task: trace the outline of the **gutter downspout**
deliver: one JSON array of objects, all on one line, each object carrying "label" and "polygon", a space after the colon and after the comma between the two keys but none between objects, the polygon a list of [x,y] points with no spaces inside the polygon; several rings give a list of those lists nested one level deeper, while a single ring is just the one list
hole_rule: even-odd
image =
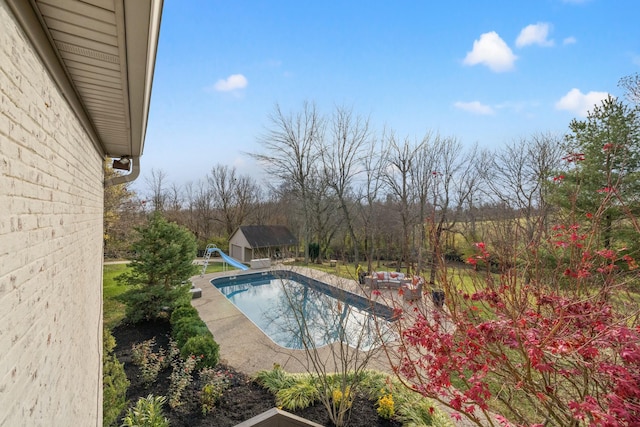
[{"label": "gutter downspout", "polygon": [[119,176],[108,179],[104,181],[104,188],[120,184],[131,182],[139,176],[140,172],[139,156],[135,156],[131,158],[132,165],[132,169],[130,174],[124,175]]}]

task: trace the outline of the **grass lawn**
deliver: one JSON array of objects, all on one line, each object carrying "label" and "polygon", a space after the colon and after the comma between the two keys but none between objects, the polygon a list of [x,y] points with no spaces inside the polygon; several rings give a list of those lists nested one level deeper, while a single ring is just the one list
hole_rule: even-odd
[{"label": "grass lawn", "polygon": [[127,264],[110,264],[103,267],[103,318],[104,326],[111,329],[121,322],[124,317],[124,304],[116,299],[118,295],[122,294],[127,289],[125,285],[121,285],[114,281],[115,277],[127,271],[129,268]]},{"label": "grass lawn", "polygon": [[[311,263],[305,264],[302,260],[288,265],[310,268],[333,274],[339,277],[355,280],[357,279],[356,266],[354,263],[345,263],[339,260],[335,266],[331,266],[329,262],[326,261],[321,264]],[[461,289],[468,293],[473,293],[475,288],[472,276],[473,272],[471,269],[454,266],[447,266],[447,278],[456,289]],[[421,275],[428,278],[429,270],[425,270]],[[380,267],[380,271],[389,271],[389,268],[384,267]],[[366,268],[366,263],[362,262],[363,268]]]},{"label": "grass lawn", "polygon": [[[118,296],[127,290],[126,285],[119,285],[114,278],[130,269],[127,264],[109,264],[104,266],[103,271],[103,322],[105,327],[112,329],[120,323],[125,318],[125,307],[123,303],[117,300]],[[225,267],[224,263],[214,262],[207,265],[206,274],[225,271]],[[226,270],[235,270],[235,269],[226,264]],[[198,273],[202,270],[199,266]]]},{"label": "grass lawn", "polygon": [[[207,268],[205,274],[215,273],[219,272],[237,270],[237,269],[227,264],[226,263],[226,268],[224,263],[218,262],[212,262],[207,265]],[[197,274],[200,274],[203,266],[199,266]]]}]

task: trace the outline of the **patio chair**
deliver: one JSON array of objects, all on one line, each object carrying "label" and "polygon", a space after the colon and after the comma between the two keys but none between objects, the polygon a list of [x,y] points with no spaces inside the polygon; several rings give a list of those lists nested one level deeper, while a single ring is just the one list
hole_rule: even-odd
[{"label": "patio chair", "polygon": [[422,292],[424,284],[424,279],[420,277],[415,276],[413,281],[410,283],[403,284],[403,297],[405,301],[414,301],[422,299]]}]

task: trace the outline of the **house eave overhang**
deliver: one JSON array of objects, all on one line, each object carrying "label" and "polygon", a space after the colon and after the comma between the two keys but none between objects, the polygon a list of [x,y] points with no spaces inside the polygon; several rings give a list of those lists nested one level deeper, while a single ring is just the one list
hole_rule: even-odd
[{"label": "house eave overhang", "polygon": [[143,154],[162,11],[163,0],[6,0],[9,6],[63,95],[84,127],[97,150],[104,156],[120,158],[124,156],[136,158]]}]

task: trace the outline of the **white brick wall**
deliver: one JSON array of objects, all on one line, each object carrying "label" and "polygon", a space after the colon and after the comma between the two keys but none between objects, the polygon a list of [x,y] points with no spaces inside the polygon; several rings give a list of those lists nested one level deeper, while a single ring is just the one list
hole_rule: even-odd
[{"label": "white brick wall", "polygon": [[20,30],[4,0],[0,0],[0,426],[102,426],[102,237],[103,182],[102,159]]}]

